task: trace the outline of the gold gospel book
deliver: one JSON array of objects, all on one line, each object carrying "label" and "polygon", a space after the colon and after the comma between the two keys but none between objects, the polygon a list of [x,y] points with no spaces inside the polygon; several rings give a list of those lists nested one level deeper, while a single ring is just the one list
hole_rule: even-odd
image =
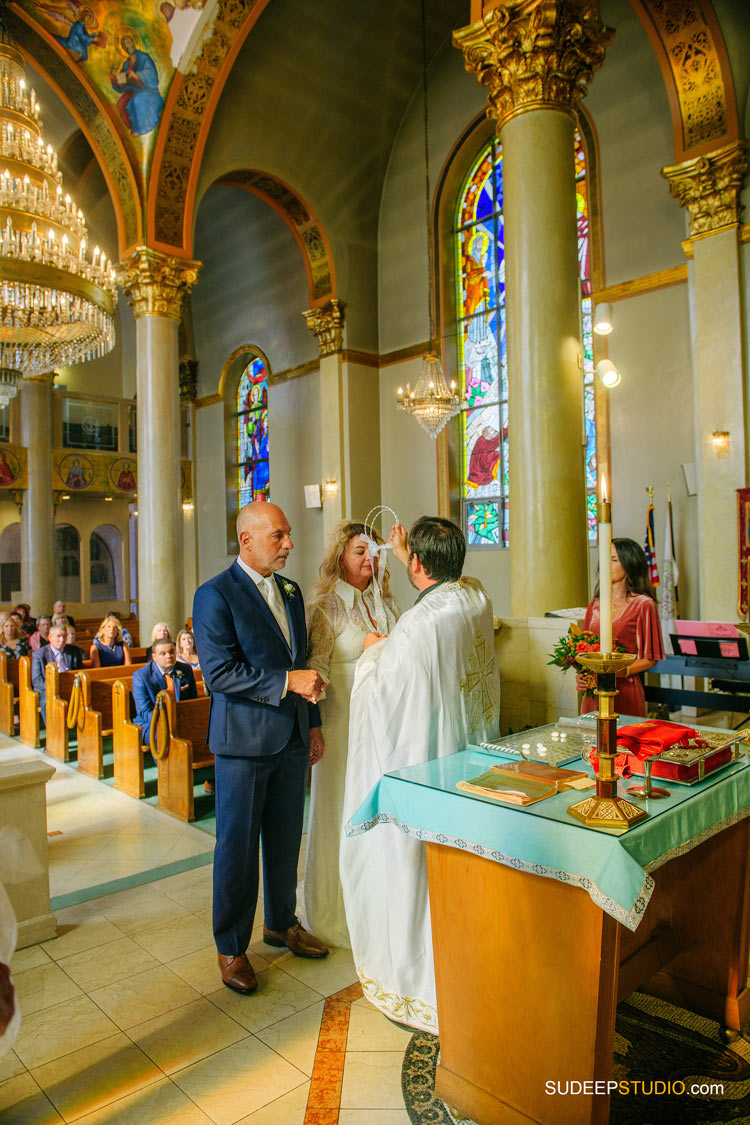
[{"label": "gold gospel book", "polygon": [[543,800],[567,788],[570,782],[587,777],[585,773],[551,766],[541,763],[524,761],[492,766],[490,770],[470,780],[457,782],[458,789],[508,803],[524,806]]}]

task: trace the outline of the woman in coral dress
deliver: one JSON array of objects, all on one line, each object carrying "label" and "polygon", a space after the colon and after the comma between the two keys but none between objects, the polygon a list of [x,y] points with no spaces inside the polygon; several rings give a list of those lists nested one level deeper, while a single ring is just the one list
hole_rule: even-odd
[{"label": "woman in coral dress", "polygon": [[[649,579],[647,561],[643,548],[631,539],[617,538],[612,541],[611,567],[612,583],[613,644],[618,644],[637,658],[622,675],[617,676],[617,695],[615,699],[615,710],[620,714],[641,717],[646,717],[646,701],[641,675],[664,657],[662,634],[655,593]],[[596,595],[586,610],[584,629],[600,634],[600,611],[597,585]],[[598,700],[587,697],[582,700],[581,714],[598,710]],[[576,680],[579,692],[584,691],[587,685],[584,676],[579,675]]]}]

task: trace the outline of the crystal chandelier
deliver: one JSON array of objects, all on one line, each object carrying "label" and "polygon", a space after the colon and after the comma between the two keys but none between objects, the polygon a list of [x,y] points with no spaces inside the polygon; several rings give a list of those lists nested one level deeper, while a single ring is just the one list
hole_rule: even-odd
[{"label": "crystal chandelier", "polygon": [[48,373],[58,366],[73,364],[101,356],[114,346],[113,314],[116,298],[114,269],[96,246],[90,258],[87,253],[86,226],[82,212],[65,193],[53,146],[44,144],[35,92],[26,88],[22,55],[0,28],[0,406],[16,394],[24,375]]},{"label": "crystal chandelier", "polygon": [[423,118],[425,177],[425,206],[427,241],[428,295],[428,310],[430,331],[430,351],[423,356],[421,370],[414,389],[407,383],[405,393],[402,387],[397,388],[397,408],[408,413],[418,421],[432,439],[436,438],[447,422],[460,411],[460,400],[457,393],[455,379],[448,387],[435,346],[435,326],[433,313],[434,295],[434,266],[432,242],[430,231],[429,125],[427,78],[427,48],[425,0],[421,1],[421,20],[423,67]]}]

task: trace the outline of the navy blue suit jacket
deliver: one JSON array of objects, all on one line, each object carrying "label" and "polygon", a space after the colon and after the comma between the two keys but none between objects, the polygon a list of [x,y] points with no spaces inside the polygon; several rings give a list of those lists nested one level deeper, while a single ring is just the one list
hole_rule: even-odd
[{"label": "navy blue suit jacket", "polygon": [[193,628],[204,681],[211,695],[209,745],[214,754],[236,757],[254,757],[278,753],[289,741],[297,718],[302,739],[307,744],[310,726],[320,726],[319,710],[291,691],[281,699],[288,670],[305,669],[307,640],[303,598],[299,585],[280,575],[275,575],[290,626],[291,651],[267,603],[251,577],[236,563],[197,589],[193,606]]},{"label": "navy blue suit jacket", "polygon": [[[45,692],[46,684],[45,679],[47,663],[55,662],[55,652],[49,643],[36,650],[32,655],[32,666],[31,670],[32,686],[37,691]],[[82,650],[78,646],[70,645],[64,645],[62,650],[67,670],[77,670],[82,668],[84,655]]]},{"label": "navy blue suit jacket", "polygon": [[[148,742],[151,721],[158,692],[165,690],[165,681],[159,669],[151,661],[133,673],[132,684],[132,695],[136,708],[136,715],[133,721],[141,727],[143,740]],[[176,700],[197,698],[197,688],[192,668],[188,664],[177,661],[171,674],[174,682]],[[179,671],[181,676],[175,675]]]}]

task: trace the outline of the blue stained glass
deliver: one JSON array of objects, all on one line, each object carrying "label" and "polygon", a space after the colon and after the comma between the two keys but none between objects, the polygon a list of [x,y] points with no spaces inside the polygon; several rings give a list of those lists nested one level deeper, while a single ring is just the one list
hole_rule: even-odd
[{"label": "blue stained glass", "polygon": [[497,401],[498,396],[498,353],[496,335],[496,312],[484,313],[463,323],[461,337],[464,398],[471,408],[485,402]]},{"label": "blue stained glass", "polygon": [[481,504],[470,503],[466,508],[467,540],[468,546],[480,546],[484,545],[499,546],[501,539],[500,516],[500,507],[498,502]]},{"label": "blue stained glass", "polygon": [[597,539],[597,512],[596,493],[590,492],[587,496],[587,519],[589,538],[595,543]]},{"label": "blue stained glass", "polygon": [[459,226],[465,226],[474,223],[491,215],[495,206],[492,171],[492,153],[491,149],[480,157],[469,178],[469,185],[464,196],[459,219]]},{"label": "blue stained glass", "polygon": [[495,163],[495,194],[498,210],[502,212],[504,204],[503,181],[503,169],[502,152],[498,147]]},{"label": "blue stained glass", "polygon": [[495,250],[494,224],[491,220],[465,230],[461,236],[462,268],[462,316],[471,317],[480,311],[495,307],[496,302],[496,277],[494,268]]},{"label": "blue stained glass", "polygon": [[239,508],[254,500],[268,500],[270,496],[269,448],[268,427],[268,379],[265,364],[258,356],[248,364],[240,378],[237,394],[237,490]]},{"label": "blue stained glass", "polygon": [[497,495],[501,491],[497,476],[500,472],[500,424],[499,409],[496,404],[479,409],[466,411],[464,415],[464,461],[467,467],[465,478],[465,495],[472,498]]}]

